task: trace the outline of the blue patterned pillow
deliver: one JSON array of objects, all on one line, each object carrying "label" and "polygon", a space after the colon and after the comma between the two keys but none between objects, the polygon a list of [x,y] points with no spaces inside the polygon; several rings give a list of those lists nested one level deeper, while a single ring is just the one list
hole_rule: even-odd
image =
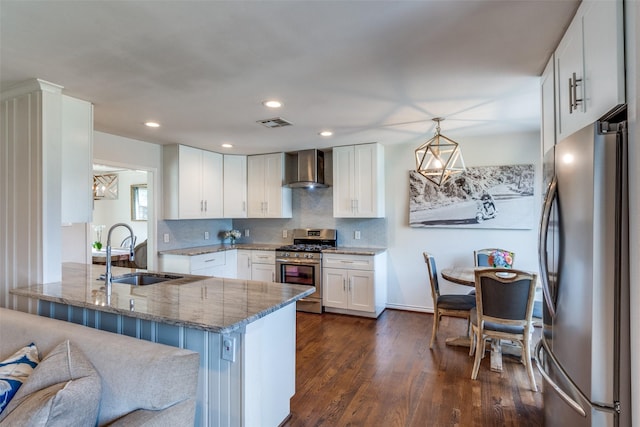
[{"label": "blue patterned pillow", "polygon": [[5,360],[0,362],[0,415],[19,388],[25,381],[39,362],[37,347],[32,342],[30,345],[23,347]]}]

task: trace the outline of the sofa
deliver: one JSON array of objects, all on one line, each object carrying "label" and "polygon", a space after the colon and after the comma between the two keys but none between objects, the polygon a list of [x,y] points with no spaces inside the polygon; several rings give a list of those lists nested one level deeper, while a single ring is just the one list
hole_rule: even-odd
[{"label": "sofa", "polygon": [[[37,421],[43,425],[89,425],[86,420],[95,418],[94,425],[107,426],[194,426],[199,364],[199,356],[196,352],[98,330],[80,325],[8,309],[0,308],[0,360],[4,360],[18,349],[34,342],[41,360],[22,384],[5,409],[0,415],[0,426],[35,424],[34,420],[20,417],[35,417],[37,400],[44,400],[53,393],[58,393],[55,399],[50,397],[45,418],[49,422]],[[57,364],[70,377],[62,380]],[[63,404],[65,398],[73,403]]]}]

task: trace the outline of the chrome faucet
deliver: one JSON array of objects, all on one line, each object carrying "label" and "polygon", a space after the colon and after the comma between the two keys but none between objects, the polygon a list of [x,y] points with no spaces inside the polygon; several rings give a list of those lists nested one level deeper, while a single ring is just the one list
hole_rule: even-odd
[{"label": "chrome faucet", "polygon": [[125,227],[129,230],[131,238],[130,241],[130,261],[134,261],[134,242],[135,238],[134,233],[132,229],[128,224],[122,223],[116,223],[109,229],[107,237],[106,246],[106,267],[105,278],[106,294],[108,302],[110,301],[112,292],[112,285],[111,246],[111,234],[113,230],[119,226]]}]

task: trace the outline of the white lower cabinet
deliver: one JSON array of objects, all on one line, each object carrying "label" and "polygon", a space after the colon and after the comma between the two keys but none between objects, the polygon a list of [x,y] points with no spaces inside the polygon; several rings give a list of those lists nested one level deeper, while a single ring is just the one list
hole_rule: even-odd
[{"label": "white lower cabinet", "polygon": [[251,279],[260,281],[273,282],[276,280],[275,262],[275,251],[267,251],[255,250],[252,251],[251,274]]},{"label": "white lower cabinet", "polygon": [[385,307],[387,294],[386,289],[386,252],[375,256],[342,254],[323,254],[323,304],[325,311],[372,317],[378,317]]},{"label": "white lower cabinet", "polygon": [[275,282],[275,252],[271,250],[246,250],[238,250],[237,267],[237,279],[253,280],[271,282]]},{"label": "white lower cabinet", "polygon": [[189,256],[190,255],[161,254],[159,258],[160,271],[167,272],[228,278],[235,278],[237,267],[237,250],[229,250]]}]

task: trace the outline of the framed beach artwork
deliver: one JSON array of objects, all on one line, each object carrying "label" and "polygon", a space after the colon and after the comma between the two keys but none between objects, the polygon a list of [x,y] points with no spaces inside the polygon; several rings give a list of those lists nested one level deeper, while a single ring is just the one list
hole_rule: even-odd
[{"label": "framed beach artwork", "polygon": [[535,169],[533,164],[514,165],[467,167],[466,171],[452,177],[440,187],[431,182],[415,171],[410,171],[409,182],[410,187],[409,218],[410,227],[443,227],[521,229],[530,229],[535,226],[536,214],[534,197]]}]

